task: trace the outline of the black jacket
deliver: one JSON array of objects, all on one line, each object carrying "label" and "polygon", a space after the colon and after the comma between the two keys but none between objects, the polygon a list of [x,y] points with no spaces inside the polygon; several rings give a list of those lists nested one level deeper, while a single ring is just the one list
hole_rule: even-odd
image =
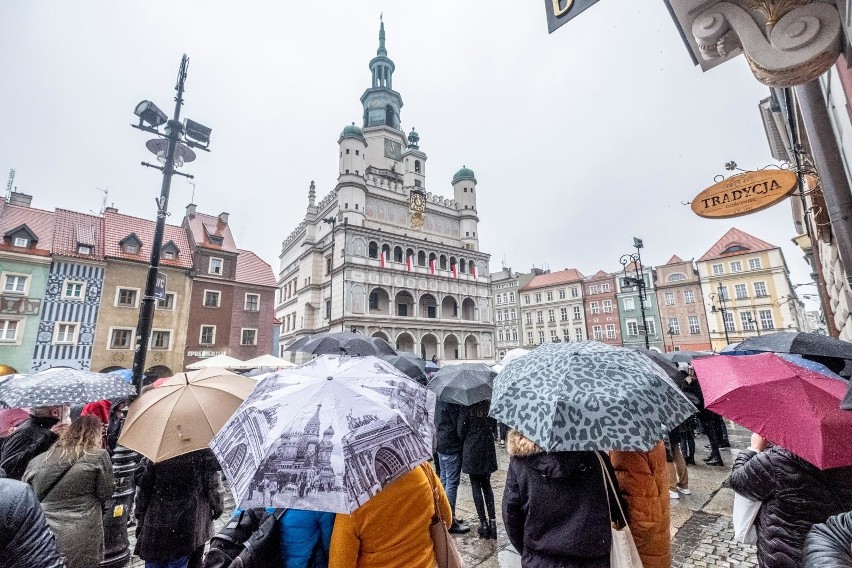
[{"label": "black jacket", "polygon": [[491,401],[484,401],[468,407],[462,407],[458,428],[458,435],[463,440],[462,459],[462,473],[478,475],[492,473],[498,469],[494,436],[496,425],[496,420],[488,416]]},{"label": "black jacket", "polygon": [[438,401],[436,404],[436,426],[437,452],[440,454],[448,455],[461,454],[463,449],[462,439],[458,436],[459,417],[461,409],[460,405]]},{"label": "black jacket", "polygon": [[32,458],[46,451],[59,437],[49,429],[59,421],[52,417],[39,417],[33,416],[4,441],[0,453],[0,467],[5,470],[9,478],[20,480],[28,464]]},{"label": "black jacket", "polygon": [[852,510],[852,467],[821,470],[783,448],[775,446],[767,451],[756,453],[751,450],[744,450],[738,455],[733,467],[730,479],[730,488],[750,499],[764,502],[756,519],[758,561],[762,567],[781,568],[801,568],[803,564],[803,551],[806,535],[814,524],[824,522],[831,516]]},{"label": "black jacket", "polygon": [[831,517],[823,524],[814,525],[806,538],[804,550],[804,568],[852,568],[852,512],[848,513]]},{"label": "black jacket", "polygon": [[[610,521],[620,519],[614,495],[610,494],[610,511],[599,460],[594,452],[562,452],[544,453],[542,449],[530,440],[513,430],[507,435],[507,451],[511,456],[502,503],[503,521],[509,540],[521,555],[523,568],[608,568],[612,539]],[[599,453],[610,471],[611,479],[618,484],[606,453]]]},{"label": "black jacket", "polygon": [[60,568],[64,567],[56,548],[54,535],[49,529],[44,515],[31,487],[19,481],[0,478],[0,565],[4,568]]},{"label": "black jacket", "polygon": [[691,384],[684,380],[683,383],[682,390],[690,401],[698,410],[700,412],[704,410],[704,400],[703,393],[697,378],[693,378]]}]

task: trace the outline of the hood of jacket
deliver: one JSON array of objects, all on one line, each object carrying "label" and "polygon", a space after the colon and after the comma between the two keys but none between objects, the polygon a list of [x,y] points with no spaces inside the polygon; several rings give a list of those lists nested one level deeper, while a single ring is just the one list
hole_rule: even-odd
[{"label": "hood of jacket", "polygon": [[568,479],[594,466],[598,468],[593,452],[547,452],[537,444],[516,430],[510,430],[507,435],[506,447],[508,454],[512,457],[522,459],[526,465],[544,477],[551,479]]}]

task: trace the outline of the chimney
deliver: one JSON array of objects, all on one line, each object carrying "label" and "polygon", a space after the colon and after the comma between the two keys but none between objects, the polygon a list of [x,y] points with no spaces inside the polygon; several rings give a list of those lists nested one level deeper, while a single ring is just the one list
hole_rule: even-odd
[{"label": "chimney", "polygon": [[18,192],[10,192],[9,204],[24,207],[30,208],[33,197],[30,195]]},{"label": "chimney", "polygon": [[196,204],[192,203],[191,203],[186,206],[186,217],[193,218],[195,214],[196,210]]},{"label": "chimney", "polygon": [[228,224],[228,218],[229,214],[227,212],[223,212],[219,214],[218,218],[220,222],[226,225]]},{"label": "chimney", "polygon": [[118,213],[118,209],[113,206],[109,206],[104,209],[104,212],[115,213],[117,214]]}]

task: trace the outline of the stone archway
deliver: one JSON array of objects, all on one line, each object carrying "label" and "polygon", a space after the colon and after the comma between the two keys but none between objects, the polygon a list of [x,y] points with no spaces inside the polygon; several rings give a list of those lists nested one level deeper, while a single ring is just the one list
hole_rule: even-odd
[{"label": "stone archway", "polygon": [[419,302],[419,316],[434,319],[438,317],[438,307],[436,298],[430,293],[426,293],[421,296]]},{"label": "stone archway", "polygon": [[469,298],[465,298],[462,303],[461,313],[462,317],[462,320],[471,321],[476,320],[476,305],[473,299]]},{"label": "stone archway", "polygon": [[448,319],[452,318],[457,319],[459,314],[459,306],[455,297],[449,295],[444,297],[441,303],[441,319]]},{"label": "stone archway", "polygon": [[414,352],[414,348],[415,342],[413,336],[407,332],[403,332],[397,337],[396,342],[396,350],[403,352]]},{"label": "stone archway", "polygon": [[374,460],[374,469],[377,481],[383,486],[393,479],[404,470],[405,466],[404,460],[395,452],[387,447],[381,447],[376,453]]},{"label": "stone archway", "polygon": [[461,356],[459,339],[453,334],[448,334],[444,340],[444,360],[458,360]]},{"label": "stone archway", "polygon": [[465,338],[464,347],[464,359],[479,359],[479,343],[477,339],[474,335],[469,335]]},{"label": "stone archway", "polygon": [[414,298],[411,293],[406,290],[402,290],[395,295],[394,302],[394,315],[402,317],[415,317],[415,303]]},{"label": "stone archway", "polygon": [[380,287],[371,289],[368,298],[368,313],[373,314],[391,315],[391,306],[390,297],[387,291]]},{"label": "stone archway", "polygon": [[430,333],[426,333],[421,339],[421,357],[425,360],[430,361],[434,355],[434,357],[438,357],[438,340],[436,336]]},{"label": "stone archway", "polygon": [[389,337],[386,332],[380,331],[376,331],[371,334],[371,337],[379,338],[382,339],[390,344],[390,340]]}]

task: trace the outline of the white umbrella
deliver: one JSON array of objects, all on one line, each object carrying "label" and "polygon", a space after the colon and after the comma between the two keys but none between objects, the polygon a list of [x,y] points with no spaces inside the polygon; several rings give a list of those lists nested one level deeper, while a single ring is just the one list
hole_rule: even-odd
[{"label": "white umbrella", "polygon": [[235,358],[222,354],[198,361],[187,366],[186,368],[191,370],[200,369],[211,367],[215,367],[228,369],[235,368],[240,368],[243,362]]},{"label": "white umbrella", "polygon": [[526,355],[530,353],[530,351],[525,349],[520,348],[516,348],[507,352],[505,356],[502,358],[498,364],[501,365],[501,370],[506,367],[509,363]]},{"label": "white umbrella", "polygon": [[295,364],[269,354],[266,354],[246,361],[238,365],[230,368],[239,369],[251,369],[258,368],[279,369],[295,367]]},{"label": "white umbrella", "polygon": [[241,507],[268,506],[351,513],[389,483],[431,457],[435,400],[434,395],[386,362],[372,356],[355,358],[326,355],[295,368],[266,376],[210,444],[228,477],[235,500]]}]

